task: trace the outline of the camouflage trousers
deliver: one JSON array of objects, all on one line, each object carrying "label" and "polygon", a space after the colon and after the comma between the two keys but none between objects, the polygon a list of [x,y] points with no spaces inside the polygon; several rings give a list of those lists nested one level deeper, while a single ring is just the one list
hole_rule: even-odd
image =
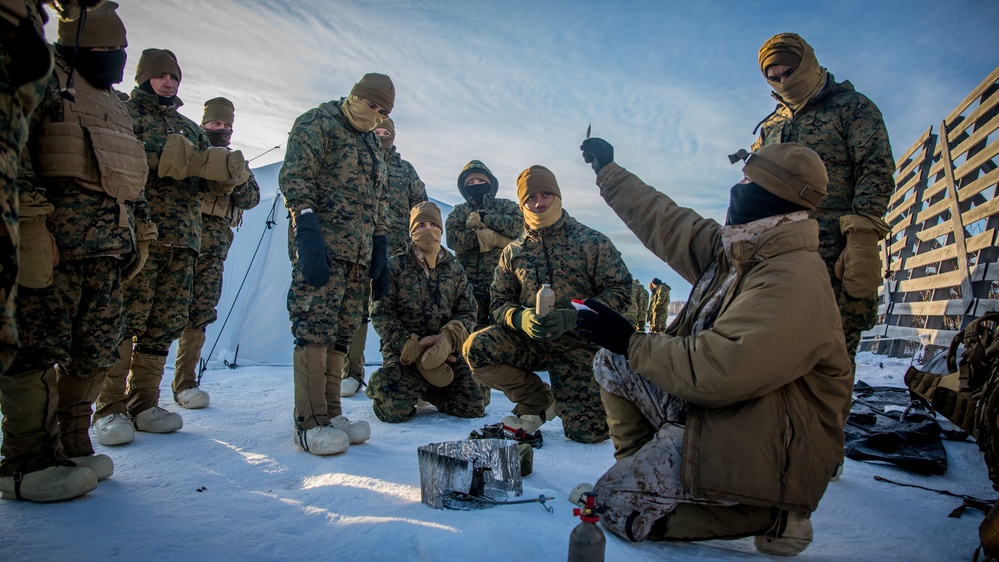
[{"label": "camouflage trousers", "polygon": [[[554,397],[555,411],[562,420],[564,433],[570,439],[586,443],[600,442],[608,438],[608,428],[598,386],[593,376],[592,363],[596,349],[570,336],[544,342],[532,340],[525,334],[500,325],[492,325],[470,335],[463,348],[463,353],[477,382],[501,391],[516,405],[513,410],[516,415],[537,414],[545,410]],[[525,373],[524,381],[502,381],[486,380],[477,371],[489,366],[508,366]],[[551,384],[551,389],[533,371],[548,371]]]},{"label": "camouflage trousers", "polygon": [[291,323],[291,331],[296,340],[296,345],[312,344],[331,345],[344,352],[348,350],[351,339],[358,327],[367,307],[366,296],[371,286],[367,266],[335,260],[331,268],[330,280],[322,286],[316,287],[305,282],[298,268],[293,264],[292,279],[287,298],[287,306]]},{"label": "camouflage trousers", "polygon": [[62,261],[55,267],[52,286],[42,289],[19,288],[17,308],[18,329],[21,336],[22,350],[11,369],[11,374],[47,368],[56,363],[60,374],[86,380],[101,375],[119,362],[118,347],[124,335],[123,310],[119,260],[113,256]]},{"label": "camouflage trousers", "polygon": [[189,310],[187,328],[202,330],[217,320],[217,306],[221,296],[223,280],[224,260],[218,256],[207,254],[203,254],[197,257],[192,288],[192,296]]},{"label": "camouflage trousers", "polygon": [[[478,330],[485,328],[493,324],[490,312],[490,303],[491,301],[487,285],[484,293],[477,292],[473,291],[474,298],[477,304],[476,321],[475,329]],[[475,287],[472,288],[477,290]]]},{"label": "camouflage trousers", "polygon": [[17,213],[16,208],[18,201],[16,182],[12,174],[16,174],[17,166],[17,152],[10,146],[5,143],[0,143],[0,207],[3,215],[0,219],[0,315],[0,376],[10,367],[18,351],[19,343],[15,317],[18,267],[18,250],[12,237],[17,228]]},{"label": "camouflage trousers", "polygon": [[188,322],[188,316],[191,300],[196,254],[192,249],[152,245],[149,249],[149,256],[142,270],[130,281],[123,285],[123,294],[126,312],[125,332],[126,336],[135,336],[135,348],[166,355],[172,343],[179,338]]},{"label": "camouflage trousers", "polygon": [[819,224],[819,253],[826,265],[840,312],[848,355],[855,368],[855,355],[859,345],[862,332],[874,326],[877,320],[878,300],[876,294],[866,298],[854,298],[844,290],[842,282],[834,274],[834,266],[847,243],[847,239],[840,233],[839,218],[850,212],[822,210],[813,212],[813,217]]},{"label": "camouflage trousers", "polygon": [[395,423],[407,421],[414,416],[417,401],[422,399],[432,404],[442,413],[462,418],[479,418],[485,416],[484,389],[473,379],[468,365],[460,357],[451,367],[454,373],[454,380],[447,387],[437,387],[428,383],[414,366],[402,366],[397,357],[386,357],[382,365],[372,376],[367,387],[366,394],[372,401],[374,412],[381,421]]},{"label": "camouflage trousers", "polygon": [[625,539],[634,542],[646,540],[702,540],[714,538],[735,538],[763,533],[772,526],[777,511],[769,507],[749,506],[697,498],[685,491],[682,482],[684,426],[670,421],[675,418],[677,400],[631,370],[625,357],[601,349],[594,358],[594,374],[602,388],[602,395],[616,449],[620,450],[621,438],[625,436],[633,443],[640,438],[626,434],[638,428],[647,435],[641,438],[642,445],[619,460],[597,480],[594,490],[605,509],[601,521],[604,527]]}]

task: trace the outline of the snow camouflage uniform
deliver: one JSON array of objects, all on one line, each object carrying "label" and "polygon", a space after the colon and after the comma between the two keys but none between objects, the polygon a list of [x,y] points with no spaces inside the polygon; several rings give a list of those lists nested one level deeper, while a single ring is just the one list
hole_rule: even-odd
[{"label": "snow camouflage uniform", "polygon": [[[625,310],[630,302],[632,278],[618,251],[606,236],[580,223],[563,210],[562,217],[549,227],[538,230],[528,230],[502,251],[491,288],[492,318],[495,323],[470,335],[462,351],[473,370],[492,365],[507,365],[527,372],[527,381],[522,389],[504,392],[515,405],[513,412],[518,415],[543,413],[555,399],[555,413],[562,419],[565,436],[578,442],[593,443],[607,439],[608,431],[605,413],[600,400],[599,387],[593,377],[592,363],[597,347],[576,337],[574,329],[553,340],[537,341],[508,325],[510,315],[522,308],[534,308],[538,290],[546,283],[551,284],[556,297],[555,309],[570,308],[572,298],[594,298],[616,310]],[[535,374],[534,370],[547,370],[552,384],[551,389]]]},{"label": "snow camouflage uniform", "polygon": [[[259,203],[260,189],[251,171],[247,182],[236,187],[229,196],[206,193],[202,195],[202,222],[201,251],[196,260],[194,276],[192,283],[192,295],[184,338],[187,330],[200,331],[202,342],[206,328],[217,320],[217,307],[222,291],[224,263],[233,240],[233,229],[241,224],[243,210],[253,209]],[[198,385],[189,372],[176,370],[172,386],[174,394]]]},{"label": "snow camouflage uniform", "polygon": [[[889,198],[895,187],[893,176],[895,167],[887,130],[881,112],[871,100],[855,90],[850,82],[836,82],[832,74],[828,72],[823,88],[795,112],[778,94],[772,93],[778,104],[774,112],[763,121],[760,135],[752,149],[775,143],[795,142],[805,145],[819,154],[825,164],[829,179],[828,194],[810,215],[819,223],[820,254],[827,266],[834,292],[838,300],[848,352],[853,358],[859,346],[861,332],[873,327],[877,319],[877,296],[874,291],[858,298],[849,294],[834,273],[834,265],[847,244],[847,237],[842,233],[840,219],[852,215],[859,215],[880,220],[885,215]],[[814,62],[814,53],[804,40],[792,34],[781,34],[790,41],[800,41],[806,57]]]},{"label": "snow camouflage uniform", "polygon": [[401,351],[412,333],[421,338],[438,334],[449,321],[459,321],[467,334],[474,328],[476,303],[462,267],[450,252],[441,247],[436,267],[428,271],[417,250],[411,244],[405,253],[390,257],[392,283],[388,293],[372,307],[372,320],[381,339],[383,364],[372,376],[367,389],[368,396],[373,399],[374,412],[380,420],[387,422],[403,422],[413,417],[417,400],[423,399],[437,407],[440,412],[459,417],[474,418],[485,416],[484,389],[474,381],[466,361],[456,352],[456,362],[450,365],[455,379],[445,387],[432,386],[420,373],[415,365],[402,365],[400,361]]},{"label": "snow camouflage uniform", "polygon": [[[144,147],[133,135],[130,114],[113,90],[94,88],[80,74],[75,79],[76,103],[65,102],[59,94],[68,77],[68,61],[57,54],[54,74],[48,81],[44,98],[32,117],[30,142],[22,153],[20,182],[22,207],[37,207],[42,201],[55,207],[46,218],[48,230],[55,239],[59,258],[49,287],[21,288],[18,298],[18,323],[23,347],[11,371],[21,372],[57,366],[60,394],[60,436],[67,457],[94,454],[88,434],[92,406],[104,381],[106,371],[119,362],[117,347],[123,336],[122,268],[136,258],[134,200],[140,199],[147,175]],[[66,150],[63,128],[83,121],[93,140],[80,142],[86,164],[74,168],[66,162],[79,153]],[[101,159],[113,158],[119,173],[98,172],[97,150]],[[62,403],[72,395],[83,401],[71,408]],[[101,188],[102,181],[106,190],[117,191],[124,200],[120,203]],[[113,135],[113,146],[102,139]]]},{"label": "snow camouflage uniform", "polygon": [[661,283],[655,287],[650,300],[648,309],[649,331],[652,333],[663,333],[666,329],[667,321],[669,313],[670,294],[671,288],[665,283]]},{"label": "snow camouflage uniform", "polygon": [[[425,187],[411,163],[402,159],[395,146],[381,149],[388,173],[387,194],[389,209],[389,222],[394,230],[389,235],[390,255],[406,252],[410,234],[407,227],[410,209],[419,203],[428,200]],[[348,356],[344,369],[344,378],[351,376],[363,382],[364,368],[364,349],[367,333],[367,323],[371,320],[367,303],[362,321],[352,339]],[[365,293],[364,302],[368,303],[370,295]]]},{"label": "snow camouflage uniform", "polygon": [[[467,202],[456,205],[446,220],[445,229],[447,246],[455,252],[471,284],[478,308],[475,329],[481,329],[492,323],[490,315],[490,287],[495,269],[503,249],[494,247],[485,252],[481,251],[475,230],[466,225],[469,214],[477,211],[486,227],[508,238],[515,239],[523,233],[524,226],[523,213],[516,201],[496,197],[498,182],[495,177],[483,163],[473,159],[464,168],[458,178],[458,190]],[[481,203],[468,192],[464,184],[466,176],[475,170],[489,176],[491,189],[482,198]]]},{"label": "snow camouflage uniform", "polygon": [[632,320],[637,331],[645,331],[646,327],[646,320],[649,303],[649,294],[640,281],[636,277],[633,281],[632,303],[625,316]]},{"label": "snow camouflage uniform", "polygon": [[[131,114],[136,136],[144,142],[149,172],[145,190],[147,206],[139,204],[136,209],[137,217],[147,216],[158,227],[158,238],[150,245],[148,259],[140,272],[123,286],[126,338],[118,349],[123,361],[109,373],[99,399],[95,420],[114,413],[135,415],[159,404],[159,386],[169,348],[181,335],[188,321],[196,259],[201,248],[201,196],[208,190],[203,179],[194,175],[181,180],[158,176],[159,156],[170,134],[181,134],[200,152],[210,147],[207,137],[198,125],[178,112],[183,102],[176,96],[172,106],[159,105],[159,96],[134,87],[126,104]],[[136,377],[137,361],[143,365],[141,377]],[[130,346],[129,338],[134,338],[134,346]],[[123,367],[132,364],[131,372]]]},{"label": "snow camouflage uniform", "polygon": [[733,227],[724,227],[680,206],[614,162],[603,167],[596,178],[604,199],[644,244],[693,285],[689,301],[667,334],[634,334],[628,342],[627,357],[600,350],[593,369],[601,386],[618,462],[599,479],[594,489],[607,509],[601,523],[627,540],[699,540],[782,533],[787,510],[807,515],[815,510],[829,482],[829,475],[843,453],[843,427],[849,408],[853,382],[836,306],[817,248],[817,226],[804,211],[770,217]]},{"label": "snow camouflage uniform", "polygon": [[[295,338],[295,425],[299,434],[326,425],[342,414],[339,383],[350,342],[366,312],[370,291],[369,268],[372,261],[373,237],[387,235],[390,225],[387,182],[388,174],[377,137],[373,132],[359,132],[351,123],[343,108],[347,97],[335,102],[326,102],[297,118],[290,136],[285,160],[279,175],[279,182],[293,220],[289,224],[289,254],[292,264],[292,280],[287,299],[292,334]],[[312,208],[318,220],[332,264],[328,281],[322,287],[308,284],[301,272],[295,238],[299,211]],[[317,385],[326,377],[326,399],[323,403]],[[332,389],[331,375],[337,380],[336,389]]]}]

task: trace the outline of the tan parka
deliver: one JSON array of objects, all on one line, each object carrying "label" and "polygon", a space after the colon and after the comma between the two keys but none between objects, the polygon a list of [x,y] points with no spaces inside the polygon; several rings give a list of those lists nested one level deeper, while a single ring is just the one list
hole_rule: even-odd
[{"label": "tan parka", "polygon": [[627,354],[632,369],[667,392],[687,402],[682,475],[683,486],[694,497],[811,512],[818,506],[834,468],[843,456],[845,418],[849,411],[853,381],[837,308],[826,269],[817,252],[818,230],[815,220],[786,221],[752,239],[732,243],[727,253],[723,245],[724,226],[680,206],[613,162],[602,169],[597,179],[603,198],[647,247],[693,285],[714,260],[718,260],[717,284],[733,267],[741,269],[741,278],[724,298],[714,320],[693,336],[690,331],[707,298],[690,310],[685,309],[664,334],[636,334],[631,338]]}]

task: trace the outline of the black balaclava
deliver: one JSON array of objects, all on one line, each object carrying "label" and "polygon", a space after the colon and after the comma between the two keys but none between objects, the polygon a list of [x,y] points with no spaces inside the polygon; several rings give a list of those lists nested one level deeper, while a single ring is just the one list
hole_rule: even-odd
[{"label": "black balaclava", "polygon": [[57,45],[55,47],[59,54],[70,61],[74,61],[74,49],[75,51],[75,69],[93,86],[101,89],[110,90],[113,85],[122,82],[127,55],[124,49],[109,51],[96,51],[90,48],[76,48]]},{"label": "black balaclava", "polygon": [[726,225],[741,225],[764,218],[808,209],[773,194],[754,182],[748,183],[738,183],[731,188],[730,195],[730,202],[726,221]]},{"label": "black balaclava", "polygon": [[214,129],[216,130],[203,129],[210,142],[213,147],[225,147],[229,146],[233,131],[230,129]]},{"label": "black balaclava", "polygon": [[148,80],[139,85],[139,89],[151,94],[157,96],[160,105],[167,106],[171,106],[175,105],[176,96],[167,97],[159,96],[152,87],[149,80]]}]

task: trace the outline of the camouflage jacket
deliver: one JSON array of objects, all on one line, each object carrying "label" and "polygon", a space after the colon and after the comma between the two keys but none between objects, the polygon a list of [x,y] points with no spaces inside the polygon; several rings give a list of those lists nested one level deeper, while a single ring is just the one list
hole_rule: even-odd
[{"label": "camouflage jacket", "polygon": [[[19,153],[28,140],[30,115],[40,101],[44,91],[46,73],[38,73],[37,68],[50,68],[52,56],[44,40],[43,25],[47,18],[39,3],[34,0],[21,1],[15,0],[11,8],[18,9],[23,3],[24,11],[17,16],[19,25],[0,25],[0,209],[4,228],[14,248],[18,247],[18,207],[16,183]],[[15,14],[0,14],[6,19]]]},{"label": "camouflage jacket", "polygon": [[450,252],[442,248],[442,257],[429,275],[425,266],[416,255],[414,247],[409,243],[406,252],[390,257],[391,283],[388,293],[381,299],[373,303],[371,315],[374,326],[381,339],[381,349],[385,358],[398,358],[409,335],[414,333],[422,337],[438,334],[445,324],[453,320],[461,322],[470,333],[475,328],[476,304],[462,267]]},{"label": "camouflage jacket", "polygon": [[668,309],[670,301],[670,294],[671,288],[664,283],[656,287],[649,303],[647,318],[652,329],[658,331],[665,329],[668,316]]},{"label": "camouflage jacket", "polygon": [[382,148],[382,154],[386,163],[388,174],[388,196],[389,220],[392,229],[389,233],[390,255],[405,252],[410,239],[409,232],[409,214],[413,206],[428,199],[424,183],[419,177],[415,169],[408,161],[403,160],[394,146],[387,149]]},{"label": "camouflage jacket", "polygon": [[644,325],[647,319],[647,313],[649,302],[649,295],[647,291],[639,280],[633,279],[632,305],[625,316],[630,320],[637,329],[644,330]]},{"label": "camouflage jacket", "polygon": [[[223,217],[202,213],[202,219],[203,223],[201,248],[201,253],[218,257],[224,261],[233,240],[233,215],[255,207],[260,201],[260,188],[251,170],[249,180],[245,183],[236,187],[229,196],[229,203],[231,210]],[[213,195],[206,195],[206,197],[216,197]]]},{"label": "camouflage jacket", "polygon": [[158,97],[136,87],[132,91],[126,105],[130,111],[136,136],[144,142],[149,166],[149,173],[145,190],[145,198],[148,208],[140,203],[136,209],[136,216],[143,219],[145,212],[158,228],[158,239],[152,244],[175,247],[188,247],[200,253],[202,224],[201,215],[201,194],[208,191],[201,177],[190,177],[180,180],[158,176],[159,156],[169,134],[178,133],[189,139],[197,150],[205,150],[210,146],[208,138],[197,124],[180,114],[177,109],[182,103],[178,97],[174,106],[168,107],[159,104]]},{"label": "camouflage jacket", "polygon": [[490,289],[492,318],[497,323],[509,326],[508,319],[515,311],[525,307],[534,308],[538,291],[546,282],[552,285],[556,298],[555,309],[570,308],[572,298],[595,298],[615,310],[625,311],[631,303],[632,277],[615,246],[605,235],[581,224],[563,210],[563,215],[555,224],[540,230],[528,230],[520,237],[503,249]]},{"label": "camouflage jacket", "polygon": [[761,134],[753,146],[753,151],[764,145],[786,142],[797,142],[815,150],[825,163],[829,179],[827,196],[820,202],[818,210],[838,211],[842,214],[862,214],[880,218],[885,214],[889,198],[895,187],[893,176],[895,167],[887,130],[881,112],[874,103],[861,93],[857,92],[849,81],[838,84],[830,73],[824,90],[795,114],[774,94],[778,102],[777,108],[762,124]]},{"label": "camouflage jacket", "polygon": [[[309,207],[314,210],[322,226],[324,236],[334,259],[366,266],[370,263],[373,235],[389,235],[387,172],[380,144],[374,133],[358,133],[341,111],[342,99],[337,102],[326,102],[297,118],[289,137],[285,159],[279,174],[279,184],[285,198],[286,207],[293,213]],[[289,237],[290,251],[294,251],[293,230]]]},{"label": "camouflage jacket", "polygon": [[466,220],[473,211],[479,211],[483,223],[489,228],[504,236],[513,239],[520,237],[524,230],[523,212],[516,202],[486,194],[481,206],[467,202],[457,205],[448,216],[445,227],[447,246],[455,252],[463,266],[476,294],[486,294],[493,279],[494,271],[503,250],[498,247],[484,253],[479,252],[478,238],[473,230],[466,227]]}]

